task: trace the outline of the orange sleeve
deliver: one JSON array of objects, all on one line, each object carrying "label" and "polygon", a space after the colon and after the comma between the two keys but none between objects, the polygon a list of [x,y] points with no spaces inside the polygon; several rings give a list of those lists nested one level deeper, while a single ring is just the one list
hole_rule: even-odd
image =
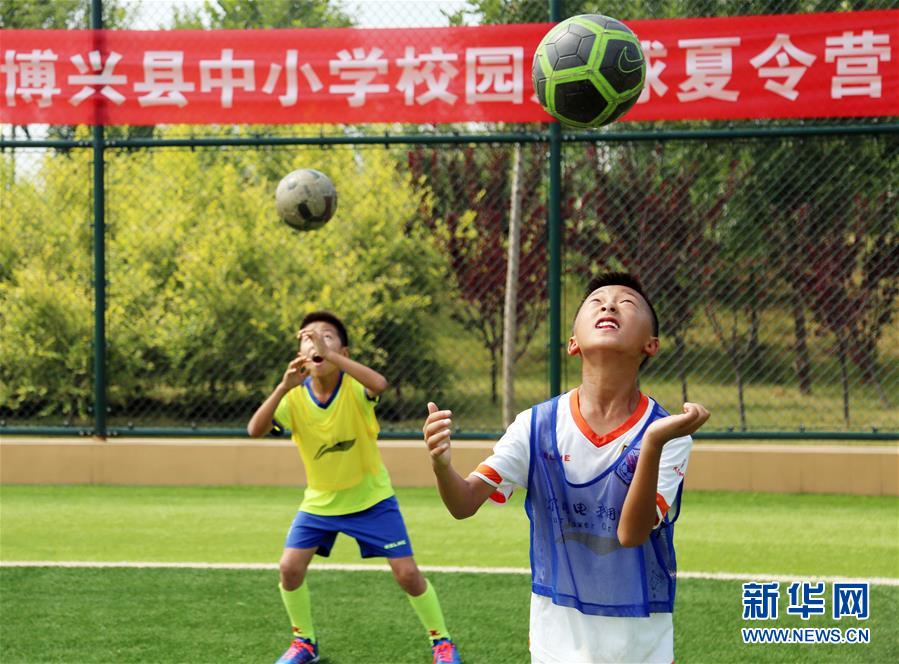
[{"label": "orange sleeve", "polygon": [[502,477],[494,469],[487,465],[482,463],[477,467],[476,472],[482,475],[493,482],[497,484],[502,483]]},{"label": "orange sleeve", "polygon": [[669,509],[669,506],[661,494],[657,494],[656,499],[657,506],[659,510],[662,517],[666,515]]},{"label": "orange sleeve", "polygon": [[[498,486],[503,482],[502,477],[494,469],[483,463],[478,466],[474,472]],[[494,503],[502,504],[507,501],[507,495],[502,491],[498,489],[487,498]]]},{"label": "orange sleeve", "polygon": [[658,527],[664,517],[667,513],[669,506],[664,498],[661,494],[657,493],[656,499],[657,509],[657,513],[655,522],[654,527]]}]

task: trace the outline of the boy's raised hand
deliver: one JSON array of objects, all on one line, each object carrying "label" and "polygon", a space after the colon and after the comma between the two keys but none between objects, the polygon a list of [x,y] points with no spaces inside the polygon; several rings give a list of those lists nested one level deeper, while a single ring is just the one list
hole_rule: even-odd
[{"label": "boy's raised hand", "polygon": [[313,342],[315,353],[323,359],[327,359],[327,356],[329,349],[321,335],[316,329],[307,329],[300,332],[299,339],[301,343],[304,338],[308,338]]},{"label": "boy's raised hand", "polygon": [[283,376],[281,382],[284,387],[288,390],[292,389],[300,385],[306,377],[308,370],[305,365],[309,360],[304,356],[298,353],[296,357],[289,363],[288,367]]},{"label": "boy's raised hand", "polygon": [[710,417],[709,411],[700,404],[686,402],[683,406],[683,413],[671,415],[652,422],[647,428],[644,438],[649,438],[663,445],[673,439],[690,435],[696,432]]},{"label": "boy's raised hand", "polygon": [[442,466],[448,466],[450,462],[450,452],[451,418],[453,413],[449,410],[439,410],[435,402],[428,402],[428,416],[423,427],[424,438],[430,453],[432,464]]}]

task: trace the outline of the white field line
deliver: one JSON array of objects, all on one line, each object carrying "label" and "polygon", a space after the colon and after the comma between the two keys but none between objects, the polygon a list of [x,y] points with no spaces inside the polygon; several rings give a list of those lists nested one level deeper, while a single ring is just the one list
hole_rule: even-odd
[{"label": "white field line", "polygon": [[[50,567],[73,568],[197,569],[246,570],[265,570],[274,571],[278,569],[278,565],[273,563],[213,563],[191,562],[77,561],[0,561],[0,567]],[[682,579],[703,579],[733,581],[743,581],[814,582],[819,581],[849,583],[867,583],[874,585],[899,586],[899,578],[875,577],[857,577],[795,576],[779,574],[680,571],[677,576]],[[421,565],[420,569],[425,572],[453,573],[502,574],[514,574],[525,575],[530,573],[530,568],[509,567],[440,566]],[[344,564],[338,563],[313,563],[312,569],[336,571],[368,571],[385,572],[390,571],[389,565]]]}]

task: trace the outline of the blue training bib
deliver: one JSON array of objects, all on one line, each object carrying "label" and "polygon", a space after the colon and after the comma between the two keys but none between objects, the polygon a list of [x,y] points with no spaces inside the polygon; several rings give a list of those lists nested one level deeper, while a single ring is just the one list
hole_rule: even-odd
[{"label": "blue training bib", "polygon": [[651,613],[672,613],[676,582],[676,564],[673,543],[674,524],[679,512],[682,482],[675,501],[665,518],[642,546],[625,548],[618,542],[617,529],[624,501],[635,471],[643,435],[649,423],[668,414],[656,403],[643,427],[613,464],[590,482],[575,485],[566,479],[557,444],[556,423],[559,396],[532,408],[528,489],[525,506],[530,522],[532,589],[534,593],[551,598],[554,604],[573,608],[584,614],[625,617],[647,617]]}]

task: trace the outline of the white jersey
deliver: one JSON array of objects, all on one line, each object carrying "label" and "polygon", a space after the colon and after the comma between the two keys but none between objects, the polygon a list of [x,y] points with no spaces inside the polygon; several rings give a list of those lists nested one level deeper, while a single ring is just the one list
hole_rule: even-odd
[{"label": "white jersey", "polygon": [[[553,604],[550,598],[532,593],[530,617],[530,645],[533,662],[663,662],[667,664],[673,661],[673,628],[671,613],[657,613],[645,618],[628,618],[586,615],[574,609]],[[573,483],[585,483],[598,476],[612,464],[640,431],[653,410],[654,402],[643,394],[634,413],[619,427],[603,435],[594,433],[581,415],[576,390],[559,397],[556,428],[558,448],[567,479]],[[504,503],[515,487],[527,488],[530,458],[531,409],[519,414],[496,445],[493,454],[481,464],[473,474],[498,490],[490,498],[495,502]],[[686,472],[692,439],[685,437],[669,441],[664,447],[660,462],[657,495],[657,510],[661,519],[676,499],[678,490]]]}]

